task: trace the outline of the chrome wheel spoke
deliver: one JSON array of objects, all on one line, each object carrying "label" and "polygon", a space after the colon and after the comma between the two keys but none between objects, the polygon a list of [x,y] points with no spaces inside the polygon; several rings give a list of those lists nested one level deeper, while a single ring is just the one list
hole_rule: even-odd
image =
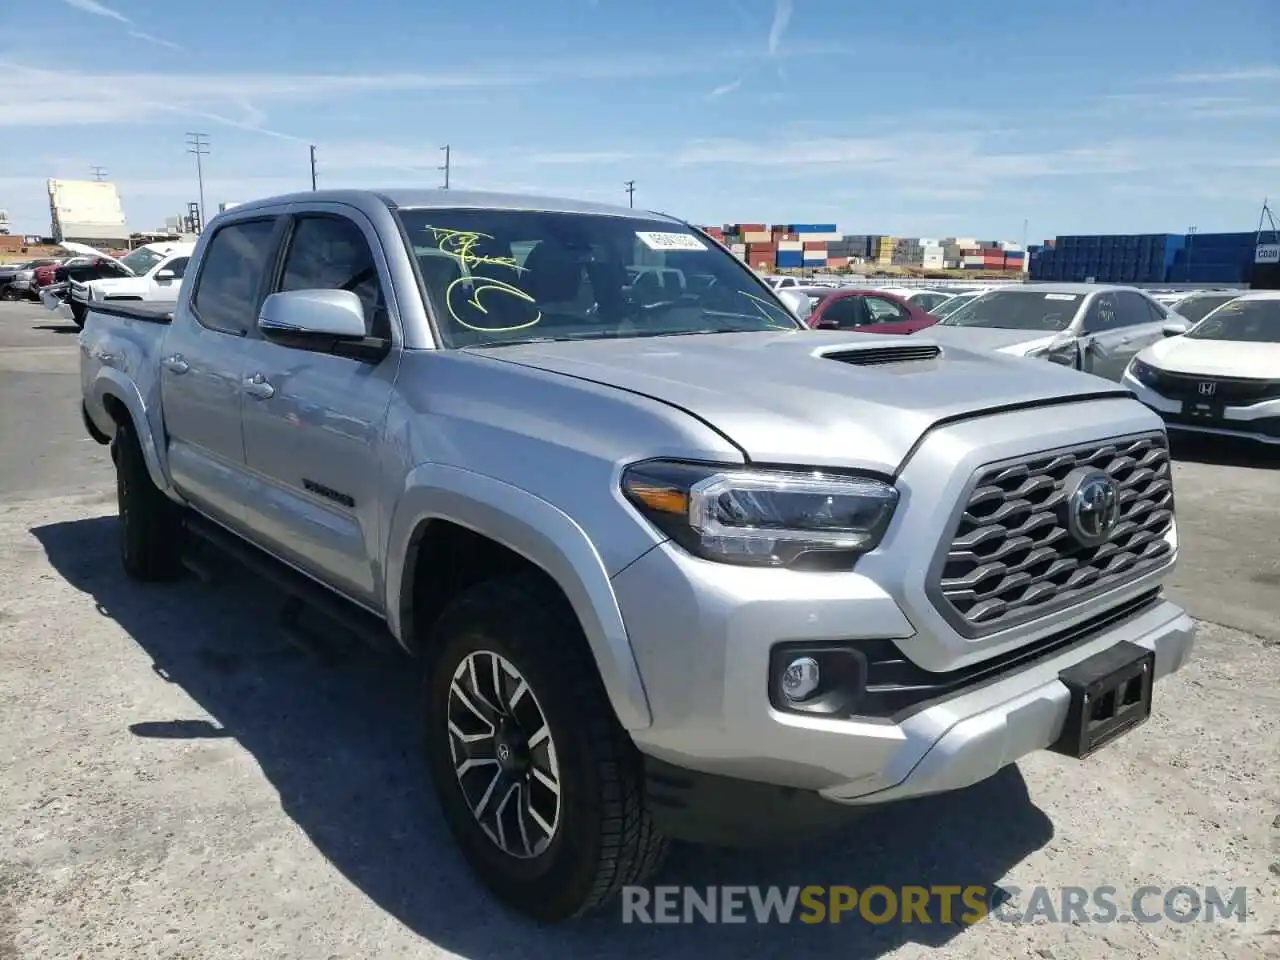
[{"label": "chrome wheel spoke", "polygon": [[561,783],[554,739],[535,691],[515,666],[499,654],[476,650],[465,657],[455,671],[449,689],[447,728],[455,773],[464,799],[481,830],[504,852],[521,860],[537,856],[549,847],[559,827],[561,807]]}]

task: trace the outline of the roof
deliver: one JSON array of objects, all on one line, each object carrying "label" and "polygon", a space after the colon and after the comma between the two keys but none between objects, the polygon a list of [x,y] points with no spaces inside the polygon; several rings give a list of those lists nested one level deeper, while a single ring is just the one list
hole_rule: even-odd
[{"label": "roof", "polygon": [[1034,282],[993,287],[989,290],[983,292],[997,292],[1009,290],[1085,295],[1096,292],[1114,290],[1133,290],[1137,292],[1144,292],[1135,287],[1126,284]]},{"label": "roof", "polygon": [[320,190],[273,196],[239,204],[226,212],[240,214],[261,206],[298,202],[337,202],[360,206],[373,202],[396,208],[460,208],[556,212],[606,216],[632,217],[678,223],[676,218],[656,212],[549,196],[449,189],[420,189],[349,190]]}]

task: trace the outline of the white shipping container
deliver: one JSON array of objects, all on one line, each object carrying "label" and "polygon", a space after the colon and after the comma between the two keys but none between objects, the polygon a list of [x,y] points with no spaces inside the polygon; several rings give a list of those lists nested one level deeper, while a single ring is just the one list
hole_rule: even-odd
[{"label": "white shipping container", "polygon": [[730,246],[731,251],[736,254],[745,255],[746,251],[746,245],[742,243],[735,243]]},{"label": "white shipping container", "polygon": [[771,234],[766,231],[761,232],[745,232],[743,235],[743,241],[747,244],[762,244],[771,242]]},{"label": "white shipping container", "polygon": [[976,238],[962,237],[950,238],[950,243],[961,248],[973,248],[979,246],[979,242]]},{"label": "white shipping container", "polygon": [[786,251],[803,251],[803,241],[778,241],[778,248],[779,252]]},{"label": "white shipping container", "polygon": [[941,241],[934,238],[920,238],[918,242],[923,247],[941,247]]},{"label": "white shipping container", "polygon": [[1022,252],[1023,248],[1020,244],[1006,241],[1000,241],[1000,248],[1007,252]]},{"label": "white shipping container", "polygon": [[843,235],[838,232],[830,233],[802,233],[796,234],[804,241],[839,241],[843,239]]}]

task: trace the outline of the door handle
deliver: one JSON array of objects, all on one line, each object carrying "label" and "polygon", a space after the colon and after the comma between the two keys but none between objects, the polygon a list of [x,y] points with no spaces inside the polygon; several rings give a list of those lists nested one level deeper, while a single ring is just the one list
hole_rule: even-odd
[{"label": "door handle", "polygon": [[244,388],[246,393],[253,398],[261,400],[269,399],[274,396],[274,388],[267,380],[263,374],[259,373],[244,380]]},{"label": "door handle", "polygon": [[178,375],[186,373],[189,369],[189,365],[180,354],[175,354],[165,358],[162,362],[165,368],[171,372]]}]

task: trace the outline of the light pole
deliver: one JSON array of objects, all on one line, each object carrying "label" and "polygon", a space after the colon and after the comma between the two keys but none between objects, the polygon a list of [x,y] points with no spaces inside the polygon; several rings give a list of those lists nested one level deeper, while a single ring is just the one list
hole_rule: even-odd
[{"label": "light pole", "polygon": [[1194,238],[1197,232],[1197,227],[1193,225],[1188,228],[1187,233],[1188,238],[1187,251],[1187,281],[1191,283],[1191,272]]},{"label": "light pole", "polygon": [[203,133],[187,132],[188,153],[194,154],[196,158],[199,190],[199,202],[200,224],[202,229],[205,222],[205,205],[203,183],[202,158],[208,155],[208,135]]},{"label": "light pole", "polygon": [[449,143],[440,148],[444,155],[444,163],[438,169],[443,171],[444,177],[443,188],[448,190],[450,182],[451,149]]}]

